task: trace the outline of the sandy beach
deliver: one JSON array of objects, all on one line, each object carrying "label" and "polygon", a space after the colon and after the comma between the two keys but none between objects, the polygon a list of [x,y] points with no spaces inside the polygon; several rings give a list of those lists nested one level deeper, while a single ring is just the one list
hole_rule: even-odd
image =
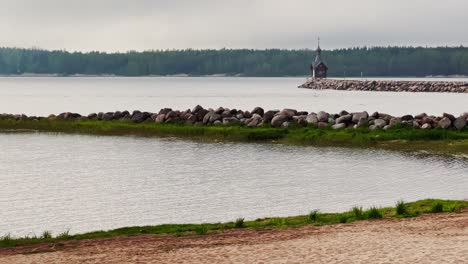
[{"label": "sandy beach", "polygon": [[421,217],[409,219],[391,219],[379,221],[366,221],[322,227],[307,226],[295,229],[281,229],[261,231],[249,230],[232,230],[212,235],[177,237],[171,235],[157,236],[151,235],[65,242],[57,245],[39,245],[0,250],[0,263],[7,263],[468,263],[468,210],[458,214],[425,215]]}]

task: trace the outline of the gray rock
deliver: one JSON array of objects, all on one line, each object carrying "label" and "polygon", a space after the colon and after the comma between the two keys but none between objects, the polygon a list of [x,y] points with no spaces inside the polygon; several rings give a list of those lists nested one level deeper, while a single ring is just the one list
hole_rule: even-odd
[{"label": "gray rock", "polygon": [[197,113],[201,110],[204,110],[202,106],[198,105],[194,107],[191,112],[193,113]]},{"label": "gray rock", "polygon": [[247,126],[252,127],[256,127],[260,125],[263,121],[262,117],[258,114],[253,114],[252,118],[247,122]]},{"label": "gray rock", "polygon": [[156,117],[155,122],[158,123],[163,123],[165,120],[166,115],[164,114],[158,114]]},{"label": "gray rock", "polygon": [[266,112],[265,112],[263,116],[264,122],[266,123],[270,123],[273,118],[275,115],[275,114],[279,112],[279,110],[271,110]]},{"label": "gray rock", "polygon": [[297,111],[293,109],[284,109],[278,114],[280,115],[287,116],[285,117],[291,118],[296,115],[297,115]]},{"label": "gray rock", "polygon": [[284,128],[288,128],[289,127],[291,123],[287,121],[283,123],[282,126]]},{"label": "gray rock", "polygon": [[190,113],[186,115],[185,118],[184,117],[186,123],[189,124],[195,124],[197,120],[197,117],[194,115]]},{"label": "gray rock", "polygon": [[240,124],[240,123],[239,119],[238,119],[234,117],[226,117],[228,118],[223,118],[223,121],[222,121],[224,125],[233,125]]},{"label": "gray rock", "polygon": [[[88,119],[92,120],[97,118],[97,114],[96,113],[92,113],[87,116],[88,118]],[[54,116],[55,118],[55,115]]]},{"label": "gray rock", "polygon": [[454,122],[456,120],[455,116],[451,115],[453,114],[443,113],[443,117],[445,117],[449,118],[451,122]]},{"label": "gray rock", "polygon": [[331,116],[327,113],[323,111],[320,111],[317,115],[317,117],[320,123],[321,122],[328,122],[329,116]]},{"label": "gray rock", "polygon": [[255,107],[252,111],[251,113],[253,114],[257,114],[261,116],[265,115],[264,114],[264,109],[260,107]]},{"label": "gray rock", "polygon": [[306,121],[309,124],[317,125],[319,121],[317,115],[315,114],[309,114],[308,116],[307,114]]},{"label": "gray rock", "polygon": [[352,115],[348,114],[344,115],[343,115],[337,118],[335,121],[336,124],[342,124],[340,123],[346,124],[350,123],[353,117]]},{"label": "gray rock", "polygon": [[422,125],[421,128],[424,129],[430,129],[433,127],[428,123],[426,123]]},{"label": "gray rock", "polygon": [[368,122],[369,123],[367,118],[363,117],[361,117],[357,123],[356,126],[359,127],[363,127],[368,126]]},{"label": "gray rock", "polygon": [[334,125],[331,127],[335,130],[343,129],[346,128],[346,124],[344,123],[339,123]]},{"label": "gray rock", "polygon": [[356,124],[360,121],[361,118],[365,118],[367,120],[369,116],[367,112],[365,110],[364,112],[354,113],[352,118],[352,122]]},{"label": "gray rock", "polygon": [[427,117],[427,114],[426,113],[422,113],[417,115],[413,118],[418,119],[424,119],[422,118]]},{"label": "gray rock", "polygon": [[387,124],[387,122],[383,119],[375,119],[373,125],[374,125],[378,128],[382,128],[386,126]]},{"label": "gray rock", "polygon": [[448,117],[444,117],[438,122],[438,126],[441,128],[446,129],[450,127],[452,123],[452,122]]},{"label": "gray rock", "polygon": [[288,117],[283,115],[277,115],[275,116],[274,116],[271,122],[271,125],[274,127],[278,127],[282,126],[282,124],[288,120]]},{"label": "gray rock", "polygon": [[405,115],[401,117],[401,120],[406,121],[412,121],[414,119],[412,115]]},{"label": "gray rock", "polygon": [[219,120],[216,120],[212,123],[215,125],[220,125],[223,123]]},{"label": "gray rock", "polygon": [[106,113],[102,116],[102,120],[106,121],[110,121],[113,120],[114,116],[114,113],[112,112],[108,112]]},{"label": "gray rock", "polygon": [[454,125],[456,129],[461,130],[465,128],[467,124],[467,117],[463,116],[459,116],[461,117],[456,118],[455,122],[454,120]]}]

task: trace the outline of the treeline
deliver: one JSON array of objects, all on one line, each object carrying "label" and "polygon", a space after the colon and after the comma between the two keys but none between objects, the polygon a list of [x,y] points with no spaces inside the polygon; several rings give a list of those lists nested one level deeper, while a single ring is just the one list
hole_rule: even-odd
[{"label": "treeline", "polygon": [[[46,74],[72,75],[76,74],[133,76],[186,74],[196,76],[221,74],[247,76],[304,76],[310,74],[309,67],[316,53],[312,50],[282,50],[278,49],[260,50],[241,49],[237,50],[226,49],[218,50],[160,50],[152,51],[119,53],[50,51],[35,49],[0,48],[0,74],[9,75],[29,73]],[[443,47],[433,48],[411,47],[367,47],[323,51],[323,57],[329,68],[329,76],[340,77],[363,76],[424,76],[447,75],[468,75],[468,48],[462,47]]]}]

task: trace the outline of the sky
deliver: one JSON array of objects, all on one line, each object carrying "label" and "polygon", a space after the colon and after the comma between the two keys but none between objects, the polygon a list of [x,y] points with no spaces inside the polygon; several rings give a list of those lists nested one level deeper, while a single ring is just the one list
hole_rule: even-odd
[{"label": "sky", "polygon": [[294,49],[315,48],[320,36],[322,49],[332,49],[359,46],[456,46],[461,45],[468,46],[468,0],[273,0],[0,0],[0,46],[51,49],[63,49],[71,51],[105,51],[110,52],[135,50],[139,51],[157,49],[187,49],[253,48],[258,49],[275,48]]}]

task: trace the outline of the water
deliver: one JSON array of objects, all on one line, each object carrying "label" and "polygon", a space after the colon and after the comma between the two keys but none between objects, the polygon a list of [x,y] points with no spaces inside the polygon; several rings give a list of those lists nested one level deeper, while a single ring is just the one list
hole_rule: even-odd
[{"label": "water", "polygon": [[401,198],[409,201],[427,198],[468,199],[468,161],[432,156],[422,157],[386,151],[337,148],[321,148],[263,144],[206,143],[166,139],[123,137],[106,137],[33,133],[15,134],[0,134],[0,220],[0,234],[25,235],[50,230],[56,233],[70,229],[72,233],[139,225],[152,225],[166,223],[194,223],[231,221],[239,217],[250,219],[271,216],[286,216],[306,214],[313,209],[329,212],[347,210],[356,205],[367,206],[389,206]]},{"label": "water", "polygon": [[[293,108],[306,111],[321,111],[338,112],[342,110],[353,111],[377,111],[397,115],[426,113],[437,115],[447,112],[457,115],[468,110],[468,94],[438,93],[406,93],[384,92],[342,91],[318,91],[295,88],[306,80],[303,78],[165,78],[143,77],[139,78],[93,77],[86,78],[26,77],[22,78],[0,77],[0,113],[24,113],[28,115],[46,115],[63,112],[77,112],[82,114],[122,110],[140,110],[154,112],[165,107],[182,110],[192,108],[196,105],[215,108],[221,106],[246,110],[250,110],[257,106],[272,109]],[[451,80],[467,81],[468,79],[449,79]],[[436,78],[427,80],[444,80]]]}]

